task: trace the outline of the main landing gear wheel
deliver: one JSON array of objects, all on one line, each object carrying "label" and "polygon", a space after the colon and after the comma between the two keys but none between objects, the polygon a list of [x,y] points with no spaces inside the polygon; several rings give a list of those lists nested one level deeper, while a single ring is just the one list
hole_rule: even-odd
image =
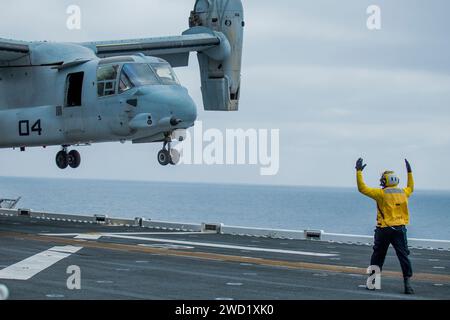
[{"label": "main landing gear wheel", "polygon": [[68,164],[71,168],[75,169],[79,167],[81,163],[81,157],[79,152],[75,150],[73,150],[68,153]]},{"label": "main landing gear wheel", "polygon": [[81,163],[81,157],[78,151],[74,150],[67,152],[67,147],[63,147],[63,148],[64,149],[57,153],[56,158],[56,163],[58,167],[59,168],[63,170],[70,166],[71,168],[75,169],[79,167]]},{"label": "main landing gear wheel", "polygon": [[69,164],[68,160],[68,156],[66,151],[62,150],[63,151],[58,152],[56,156],[56,163],[58,167],[59,168],[63,170],[67,168]]}]

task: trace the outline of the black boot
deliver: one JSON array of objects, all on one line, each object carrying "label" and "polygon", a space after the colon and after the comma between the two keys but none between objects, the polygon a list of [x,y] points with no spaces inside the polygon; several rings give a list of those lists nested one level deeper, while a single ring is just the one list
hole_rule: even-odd
[{"label": "black boot", "polygon": [[413,294],[415,293],[412,287],[411,286],[410,282],[410,278],[404,278],[404,287],[405,289],[404,293],[407,294]]}]

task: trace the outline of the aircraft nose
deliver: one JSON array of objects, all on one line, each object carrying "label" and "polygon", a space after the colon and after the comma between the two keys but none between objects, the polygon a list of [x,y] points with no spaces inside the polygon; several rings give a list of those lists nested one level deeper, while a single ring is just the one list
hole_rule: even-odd
[{"label": "aircraft nose", "polygon": [[145,91],[145,101],[144,105],[153,116],[154,119],[158,119],[159,124],[165,127],[167,126],[182,129],[180,128],[186,129],[192,126],[197,118],[197,106],[189,94],[186,88],[179,86],[163,86],[159,87],[152,87]]},{"label": "aircraft nose", "polygon": [[172,120],[173,120],[171,124],[174,126],[179,125],[183,127],[191,127],[194,123],[197,118],[197,106],[194,101],[188,93],[186,89],[182,90],[177,90],[177,93],[172,95],[171,102],[170,101],[171,108]]}]

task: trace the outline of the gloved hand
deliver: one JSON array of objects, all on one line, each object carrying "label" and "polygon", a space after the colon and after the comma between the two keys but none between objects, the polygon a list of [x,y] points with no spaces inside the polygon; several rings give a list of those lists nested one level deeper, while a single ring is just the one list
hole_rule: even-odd
[{"label": "gloved hand", "polygon": [[413,172],[412,171],[411,166],[407,159],[405,159],[406,166],[408,174],[409,173]]},{"label": "gloved hand", "polygon": [[364,169],[367,165],[368,164],[363,164],[363,159],[361,158],[359,158],[356,163],[356,167],[355,167],[357,171],[363,171]]}]

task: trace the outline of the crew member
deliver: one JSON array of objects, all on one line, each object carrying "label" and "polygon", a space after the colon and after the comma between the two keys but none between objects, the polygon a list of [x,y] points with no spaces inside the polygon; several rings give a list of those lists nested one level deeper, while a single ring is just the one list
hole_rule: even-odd
[{"label": "crew member", "polygon": [[408,176],[407,187],[402,189],[398,187],[400,181],[396,174],[392,171],[385,171],[380,178],[380,182],[381,188],[370,188],[364,182],[362,172],[366,166],[361,158],[356,162],[357,178],[357,184],[359,192],[375,200],[377,204],[377,226],[375,231],[373,253],[371,260],[371,266],[377,266],[382,270],[386,255],[390,244],[394,247],[402,269],[404,281],[404,291],[406,295],[415,293],[410,284],[410,279],[413,275],[412,266],[409,257],[410,252],[408,248],[406,227],[409,223],[408,199],[414,191],[414,183],[412,171],[409,162],[405,159]]}]

